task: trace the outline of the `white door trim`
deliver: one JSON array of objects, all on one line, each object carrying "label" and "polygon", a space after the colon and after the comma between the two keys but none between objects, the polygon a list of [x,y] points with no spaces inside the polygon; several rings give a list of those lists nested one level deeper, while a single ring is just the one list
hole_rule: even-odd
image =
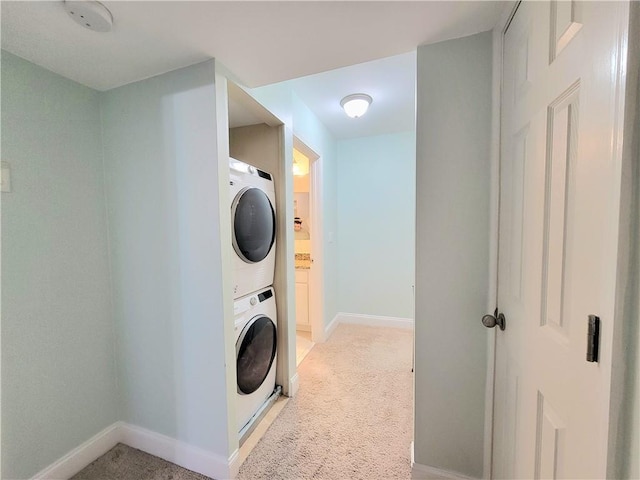
[{"label": "white door trim", "polygon": [[[497,305],[498,263],[500,176],[500,124],[503,59],[503,39],[504,33],[514,14],[519,4],[519,0],[512,0],[507,2],[503,9],[499,20],[493,30],[492,92],[491,175],[490,221],[489,256],[489,286],[487,300],[487,313],[492,313]],[[492,479],[493,429],[494,378],[495,366],[495,348],[496,334],[495,329],[487,329],[487,377],[486,382],[485,405],[484,451],[483,460],[483,479]]]}]

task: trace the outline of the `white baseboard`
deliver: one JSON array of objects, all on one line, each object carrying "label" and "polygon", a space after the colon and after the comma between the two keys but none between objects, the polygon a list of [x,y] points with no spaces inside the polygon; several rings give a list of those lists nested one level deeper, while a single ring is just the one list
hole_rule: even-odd
[{"label": "white baseboard", "polygon": [[229,459],[164,435],[133,425],[123,424],[121,442],[125,444],[161,458],[185,468],[216,479],[231,479],[231,466],[235,452]]},{"label": "white baseboard", "polygon": [[410,447],[411,469],[411,478],[415,480],[479,480],[456,472],[449,471],[426,465],[415,463],[414,456],[414,443],[412,440]]},{"label": "white baseboard", "polygon": [[289,382],[288,397],[293,398],[296,394],[299,388],[299,378],[298,373],[295,373],[291,378]]},{"label": "white baseboard", "polygon": [[229,458],[229,469],[230,473],[229,478],[234,479],[236,478],[239,472],[240,467],[243,461],[240,455],[240,450],[236,449]]},{"label": "white baseboard", "polygon": [[368,326],[381,327],[387,327],[409,329],[414,329],[414,321],[409,318],[383,316],[347,313],[340,312],[335,316],[339,323],[355,324]]},{"label": "white baseboard", "polygon": [[121,422],[116,422],[103,430],[91,438],[69,452],[61,458],[35,475],[32,479],[68,479],[114,447],[120,440],[120,434]]},{"label": "white baseboard", "polygon": [[333,332],[340,323],[355,324],[367,326],[386,327],[409,329],[414,329],[414,322],[412,319],[408,318],[381,316],[362,314],[356,314],[339,312],[325,328],[323,341],[327,341]]},{"label": "white baseboard", "polygon": [[328,340],[333,332],[336,328],[340,322],[339,315],[338,313],[333,319],[325,328],[324,333],[324,337],[323,342]]},{"label": "white baseboard", "polygon": [[35,475],[31,480],[62,480],[70,478],[119,443],[123,443],[198,473],[221,480],[233,478],[237,475],[240,465],[240,459],[237,449],[228,459],[221,456],[172,438],[140,427],[121,422],[116,422],[79,446],[75,448],[61,458]]},{"label": "white baseboard", "polygon": [[477,479],[458,473],[440,469],[430,466],[413,463],[412,465],[411,478],[415,480],[477,480]]}]

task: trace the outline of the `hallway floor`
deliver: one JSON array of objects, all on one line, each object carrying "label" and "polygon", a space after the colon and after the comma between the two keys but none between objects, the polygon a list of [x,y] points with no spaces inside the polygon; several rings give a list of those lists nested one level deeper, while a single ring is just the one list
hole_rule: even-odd
[{"label": "hallway floor", "polygon": [[335,480],[376,479],[410,479],[410,446],[413,423],[412,412],[411,331],[387,328],[377,328],[343,324],[338,327],[326,343],[316,344],[299,367],[300,389],[296,397],[290,400],[241,467],[238,478],[244,480],[269,479],[318,479]]}]

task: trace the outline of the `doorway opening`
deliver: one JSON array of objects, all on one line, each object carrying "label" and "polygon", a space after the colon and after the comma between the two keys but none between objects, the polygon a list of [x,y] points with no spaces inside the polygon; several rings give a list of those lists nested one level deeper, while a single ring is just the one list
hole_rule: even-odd
[{"label": "doorway opening", "polygon": [[323,289],[322,274],[322,170],[320,156],[298,138],[294,136],[293,154],[294,206],[294,223],[291,227],[294,231],[295,275],[296,345],[296,366],[300,363],[318,341],[324,341],[324,330],[322,324],[322,293]]}]

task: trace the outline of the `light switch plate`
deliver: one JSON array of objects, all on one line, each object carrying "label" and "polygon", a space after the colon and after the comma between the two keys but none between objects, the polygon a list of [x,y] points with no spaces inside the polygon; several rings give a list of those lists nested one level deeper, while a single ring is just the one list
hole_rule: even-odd
[{"label": "light switch plate", "polygon": [[1,162],[0,177],[0,192],[11,192],[11,174],[10,167],[8,162]]}]

